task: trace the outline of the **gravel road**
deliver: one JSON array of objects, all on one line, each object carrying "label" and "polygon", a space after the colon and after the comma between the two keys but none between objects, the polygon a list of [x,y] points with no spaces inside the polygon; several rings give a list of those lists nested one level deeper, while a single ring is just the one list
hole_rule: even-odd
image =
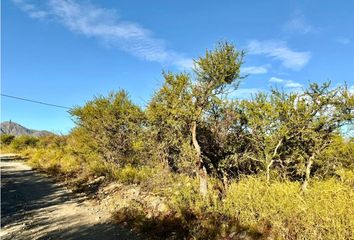
[{"label": "gravel road", "polygon": [[118,226],[110,221],[110,213],[97,206],[97,202],[73,194],[63,186],[56,183],[44,175],[33,170],[22,162],[18,161],[5,161],[1,160],[1,225],[0,238],[4,240],[13,239],[19,240],[50,239],[60,239],[71,240],[82,239],[87,240],[102,239],[106,240],[117,239],[137,239],[129,231]]}]

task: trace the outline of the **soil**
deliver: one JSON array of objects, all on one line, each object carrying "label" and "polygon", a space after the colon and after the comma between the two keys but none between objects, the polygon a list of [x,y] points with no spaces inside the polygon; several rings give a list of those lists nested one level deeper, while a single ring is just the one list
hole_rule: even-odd
[{"label": "soil", "polygon": [[30,239],[61,239],[70,240],[83,239],[87,240],[102,239],[108,240],[115,239],[139,239],[137,235],[133,234],[131,231],[116,224],[111,219],[111,213],[95,199],[90,199],[84,196],[73,193],[62,184],[56,182],[45,175],[33,170],[22,161],[1,160],[1,225],[0,238],[4,240],[13,239],[19,240]]}]

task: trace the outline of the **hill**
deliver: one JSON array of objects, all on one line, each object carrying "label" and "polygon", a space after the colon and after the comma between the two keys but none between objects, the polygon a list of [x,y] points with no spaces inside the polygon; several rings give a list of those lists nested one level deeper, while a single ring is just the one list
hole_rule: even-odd
[{"label": "hill", "polygon": [[29,129],[15,122],[10,121],[6,121],[1,123],[1,134],[10,134],[16,136],[27,135],[37,137],[52,135],[53,133],[48,131],[42,130],[37,130]]}]

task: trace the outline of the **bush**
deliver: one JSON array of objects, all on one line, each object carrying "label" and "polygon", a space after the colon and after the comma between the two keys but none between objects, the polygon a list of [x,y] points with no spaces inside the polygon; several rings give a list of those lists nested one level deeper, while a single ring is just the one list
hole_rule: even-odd
[{"label": "bush", "polygon": [[99,152],[105,161],[122,166],[128,165],[135,162],[137,151],[135,143],[139,142],[139,138],[145,115],[142,110],[129,99],[128,94],[124,91],[120,91],[116,93],[112,93],[107,97],[98,97],[91,101],[87,102],[85,106],[75,108],[70,111],[71,115],[76,118],[78,125],[83,126],[90,136],[96,143],[99,148]]},{"label": "bush", "polygon": [[39,147],[48,148],[56,148],[54,147],[60,148],[65,146],[66,144],[66,136],[60,136],[52,134],[53,135],[44,136],[39,138]]},{"label": "bush", "polygon": [[39,141],[39,139],[35,137],[24,135],[23,136],[19,136],[14,139],[11,144],[11,147],[15,150],[19,151],[29,147],[36,147]]},{"label": "bush", "polygon": [[230,216],[236,216],[244,224],[252,228],[256,228],[266,222],[270,223],[274,235],[281,239],[349,239],[353,238],[354,221],[352,217],[354,213],[352,206],[354,205],[353,190],[348,186],[332,179],[324,181],[316,181],[305,195],[299,192],[300,184],[293,182],[276,182],[269,185],[263,181],[257,178],[246,178],[237,183],[232,183],[228,191],[225,201],[225,213]]},{"label": "bush", "polygon": [[12,144],[10,143],[14,140],[15,136],[14,135],[6,134],[1,134],[0,136],[1,140],[1,144],[3,145],[7,145],[6,146],[10,144]]},{"label": "bush", "polygon": [[117,166],[113,165],[110,168],[110,175],[113,179],[114,180],[127,184],[142,184],[140,185],[150,184],[151,180],[157,177],[157,168],[147,167],[143,167],[137,168],[129,165],[122,168],[118,168]]}]

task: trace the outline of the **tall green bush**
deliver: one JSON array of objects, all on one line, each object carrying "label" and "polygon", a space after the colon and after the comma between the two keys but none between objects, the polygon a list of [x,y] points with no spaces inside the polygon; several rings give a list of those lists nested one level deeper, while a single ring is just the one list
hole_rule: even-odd
[{"label": "tall green bush", "polygon": [[138,155],[142,142],[141,135],[145,117],[141,109],[133,103],[131,101],[125,91],[120,91],[115,93],[111,93],[106,97],[98,97],[93,100],[88,102],[82,107],[76,107],[69,112],[75,117],[77,124],[85,129],[98,146],[97,150],[107,162],[113,162],[118,165],[122,166],[128,163],[134,163],[139,160]]}]

